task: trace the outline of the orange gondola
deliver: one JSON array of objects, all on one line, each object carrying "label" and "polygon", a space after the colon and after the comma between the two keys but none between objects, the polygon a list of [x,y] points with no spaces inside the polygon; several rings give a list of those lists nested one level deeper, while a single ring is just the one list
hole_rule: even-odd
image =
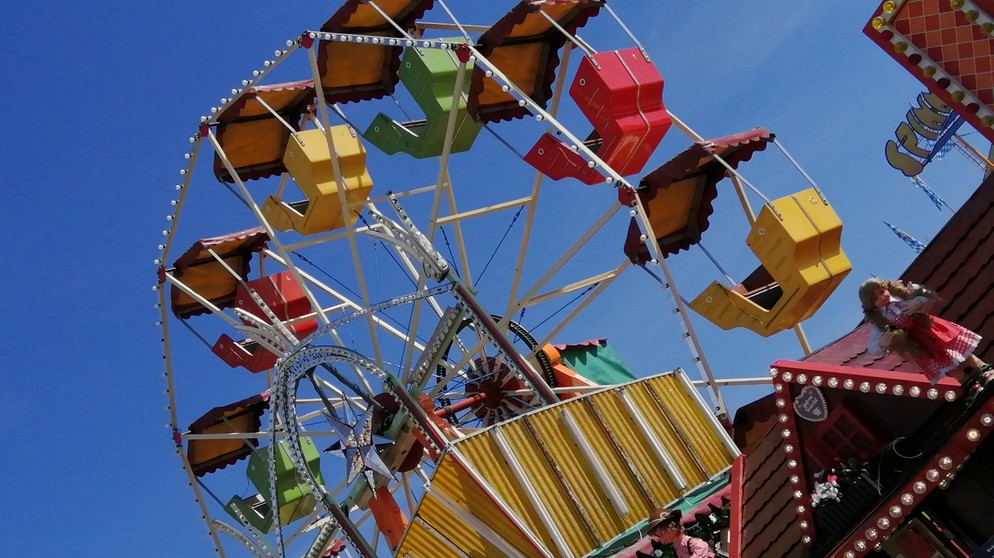
[{"label": "orange gondola", "polygon": [[[769,142],[773,141],[774,135],[763,127],[696,143],[641,179],[637,192],[660,249],[662,258],[686,249],[700,241],[702,233],[709,227],[709,218],[713,211],[712,204],[718,194],[717,183],[725,178],[727,170],[715,157],[719,157],[733,168],[750,159],[755,152],[764,150]],[[635,263],[644,264],[652,258],[642,239],[637,220],[632,218],[624,248],[625,254]],[[619,200],[625,205],[631,204],[626,192],[619,191]]]},{"label": "orange gondola", "polygon": [[[393,93],[397,80],[403,46],[382,41],[379,45],[366,42],[345,42],[320,40],[317,47],[317,57],[321,87],[328,103],[346,103],[380,98]],[[326,33],[347,33],[399,39],[404,37],[391,22],[408,31],[413,30],[415,22],[432,6],[434,0],[377,0],[376,4],[391,20],[385,19],[382,14],[367,2],[360,0],[348,0],[322,26],[320,30]]]},{"label": "orange gondola", "polygon": [[[262,250],[270,238],[261,226],[248,230],[199,240],[174,262],[171,274],[188,288],[220,309],[229,308],[234,305],[238,279],[246,280],[253,254]],[[210,312],[210,310],[188,293],[174,285],[171,289],[170,296],[173,313],[181,319]],[[237,273],[239,277],[232,276],[228,269],[214,258],[211,252],[217,254],[229,268]]]},{"label": "orange gondola", "polygon": [[[520,2],[478,39],[477,49],[521,91],[542,108],[552,96],[552,85],[559,62],[559,52],[567,38],[546,17],[550,18],[566,32],[572,34],[599,11],[601,2],[596,0],[550,0],[539,3],[525,0]],[[478,66],[473,70],[468,109],[476,119],[485,122],[494,122],[522,117],[530,113],[500,84],[486,75],[486,69]]]},{"label": "orange gondola", "polygon": [[[225,155],[241,181],[259,179],[278,175],[286,170],[282,161],[282,156],[291,133],[289,126],[298,132],[301,127],[301,118],[314,97],[313,79],[293,82],[251,87],[234,103],[219,114],[216,133],[217,139]],[[219,182],[231,184],[235,181],[219,156],[214,154],[214,173]],[[269,112],[270,107],[276,114]]]}]

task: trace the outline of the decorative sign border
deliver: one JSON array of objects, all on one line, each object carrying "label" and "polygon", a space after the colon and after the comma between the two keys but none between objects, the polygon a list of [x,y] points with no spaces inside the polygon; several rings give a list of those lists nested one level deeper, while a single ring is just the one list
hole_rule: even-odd
[{"label": "decorative sign border", "polygon": [[[814,542],[816,530],[809,501],[811,492],[804,465],[803,441],[798,437],[798,417],[793,408],[792,385],[808,387],[837,389],[917,399],[943,400],[949,403],[957,401],[964,392],[954,380],[944,379],[934,386],[923,376],[860,368],[851,368],[813,363],[777,361],[771,369],[778,423],[783,441],[782,445],[790,475],[791,488],[802,543],[809,548]],[[861,538],[863,545],[852,546],[843,558],[858,558],[873,548],[876,543],[869,544]],[[878,537],[899,524],[899,519],[913,508],[909,508],[892,519],[886,519],[887,529],[878,526],[872,528]],[[970,453],[989,431],[994,423],[994,415],[988,414],[989,420],[977,419],[985,428],[977,441],[970,440]],[[929,474],[929,490],[945,475]],[[994,399],[986,403],[992,408],[988,412],[994,411]],[[962,461],[958,453],[953,459],[956,464]],[[935,465],[930,463],[926,470],[931,471]],[[920,501],[920,497],[915,496],[913,502]],[[891,509],[894,504],[888,503]]]}]

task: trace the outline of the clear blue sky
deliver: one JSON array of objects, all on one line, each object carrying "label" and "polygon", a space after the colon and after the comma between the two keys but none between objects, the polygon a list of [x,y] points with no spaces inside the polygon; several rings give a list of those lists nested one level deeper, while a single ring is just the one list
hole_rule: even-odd
[{"label": "clear blue sky", "polygon": [[[228,1],[188,4],[111,1],[96,8],[74,2],[17,3],[6,8],[0,29],[0,66],[5,72],[2,164],[9,198],[0,221],[8,256],[4,259],[0,311],[7,324],[2,340],[4,400],[0,413],[6,504],[0,535],[3,556],[162,557],[210,555],[212,548],[167,430],[160,336],[154,305],[155,259],[185,152],[200,119],[290,37],[320,26],[337,4]],[[854,271],[805,329],[813,346],[820,347],[849,331],[860,319],[854,289],[868,275],[899,275],[915,255],[882,224],[884,219],[927,242],[952,214],[938,209],[883,158],[883,147],[923,87],[860,33],[877,4],[850,0],[830,3],[766,2],[612,2],[612,6],[644,44],[666,80],[665,103],[671,111],[707,138],[763,126],[772,130],[822,188],[845,223],[843,242]],[[601,321],[630,320],[631,337],[613,339],[620,354],[640,376],[681,366],[696,374],[665,295],[645,276],[631,272],[631,292],[620,293]],[[723,332],[694,316],[708,359],[720,377],[761,376],[775,359],[801,357],[800,347],[790,331],[766,340],[746,332]],[[744,243],[747,225],[727,181],[705,240],[734,277],[742,278],[756,266]],[[952,207],[959,207],[981,181],[981,172],[954,152],[928,168],[922,176]],[[807,187],[772,148],[741,169],[769,197],[779,197]],[[720,276],[697,249],[670,259],[680,289],[688,299]],[[550,183],[545,191],[564,200],[562,221],[546,220],[542,238],[557,239],[557,229],[591,207],[574,208],[576,183]],[[604,13],[580,33],[600,51],[631,46]],[[464,22],[488,24],[513,4],[455,1],[450,6]],[[232,402],[237,395],[177,392],[187,423],[212,405]],[[506,169],[481,159],[464,159],[465,180],[500,186]],[[186,374],[226,372],[212,355],[202,350],[181,355]],[[650,161],[647,171],[664,162],[691,142],[674,128]],[[396,164],[369,168],[379,185],[401,181],[410,159],[396,158]],[[765,393],[763,388],[725,392],[732,409]],[[620,262],[624,228],[604,256],[605,268]],[[229,232],[201,216],[202,237]],[[615,195],[604,185],[583,194],[609,203]],[[974,132],[968,136],[985,153],[989,145]],[[583,123],[573,131],[584,136],[590,125]],[[498,129],[514,135],[513,122]]]}]

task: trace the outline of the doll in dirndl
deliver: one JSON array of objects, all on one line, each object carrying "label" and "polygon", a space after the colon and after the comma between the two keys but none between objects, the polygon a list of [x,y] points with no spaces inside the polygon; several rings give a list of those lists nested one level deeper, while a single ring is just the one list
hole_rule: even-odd
[{"label": "doll in dirndl", "polygon": [[868,341],[868,351],[878,356],[892,351],[916,363],[933,385],[945,376],[950,376],[965,386],[975,384],[979,390],[994,378],[992,367],[974,354],[981,338],[978,334],[953,322],[928,314],[937,299],[935,293],[915,284],[871,278],[859,287],[859,296],[870,330]]}]

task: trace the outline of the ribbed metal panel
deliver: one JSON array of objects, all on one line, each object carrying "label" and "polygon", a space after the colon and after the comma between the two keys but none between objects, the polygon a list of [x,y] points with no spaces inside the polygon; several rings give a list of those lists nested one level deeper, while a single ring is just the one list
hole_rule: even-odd
[{"label": "ribbed metal panel", "polygon": [[[480,525],[484,526],[524,556],[534,556],[536,552],[523,534],[518,522],[511,519],[493,499],[451,455],[447,455],[439,465],[432,479],[432,490],[421,500],[416,517],[397,552],[398,557],[409,553],[419,556],[433,557],[444,546],[450,543],[470,556],[505,556],[509,554],[488,540]],[[428,525],[430,530],[419,524],[419,520]],[[442,537],[449,542],[438,541],[436,537]]]},{"label": "ribbed metal panel", "polygon": [[[408,529],[397,556],[409,555],[424,558],[460,558],[460,554],[452,550],[454,546],[467,556],[497,556],[502,555],[478,533],[439,503],[436,499],[426,498],[419,507],[418,518]],[[445,527],[444,531],[439,530],[439,526]]]},{"label": "ribbed metal panel", "polygon": [[[656,435],[662,442],[677,465],[688,486],[697,486],[719,471],[707,466],[713,453],[704,441],[699,425],[690,421],[686,408],[690,403],[690,396],[684,391],[675,377],[668,376],[632,385],[626,390],[646,418],[652,417],[650,424]],[[715,435],[712,440],[718,450],[725,451]],[[725,455],[725,466],[731,463],[731,458]],[[703,466],[697,462],[702,460]],[[695,410],[700,415],[700,409]]]},{"label": "ribbed metal panel", "polygon": [[[566,405],[559,413],[548,413],[536,418],[548,423],[547,428],[557,426],[562,430],[561,441],[565,449],[570,452],[571,464],[575,463],[576,469],[563,467],[566,480],[573,488],[580,507],[585,513],[584,523],[572,523],[576,525],[583,525],[585,533],[589,522],[591,535],[583,540],[581,548],[586,548],[588,544],[600,546],[622,529],[626,517],[621,517],[609,498],[608,487],[612,488],[619,495],[624,507],[625,516],[630,515],[630,506],[621,487],[626,484],[625,478],[611,465],[617,462],[610,457],[616,453],[600,428],[592,428],[585,405]],[[596,460],[608,481],[608,486],[601,482],[587,457],[580,451],[584,446]],[[583,440],[577,441],[572,432],[564,428],[564,413],[568,413],[572,420],[579,428]],[[568,529],[570,518],[564,518],[563,528]]]},{"label": "ribbed metal panel", "polygon": [[[485,430],[454,443],[433,476],[431,491],[425,496],[398,554],[450,556],[444,548],[453,546],[470,556],[499,556],[507,553],[486,537],[496,535],[527,557],[540,552],[528,541],[529,533],[553,555],[582,556],[643,520],[652,508],[667,504],[730,466],[734,458],[714,427],[714,422],[676,371],[557,404]],[[687,483],[682,489],[667,470],[650,438],[656,439],[663,455],[675,465],[674,475]],[[641,415],[650,434],[646,436],[631,412]],[[475,524],[491,528],[493,534],[482,534]],[[473,480],[473,474],[484,480],[486,490]],[[465,466],[452,457],[457,451]]]},{"label": "ribbed metal panel", "polygon": [[563,405],[544,413],[531,414],[520,422],[530,427],[536,436],[522,436],[521,442],[546,452],[550,459],[528,464],[527,471],[530,478],[547,479],[550,486],[538,486],[546,489],[554,486],[555,490],[542,490],[543,500],[573,552],[578,555],[577,549],[583,549],[594,543],[591,531],[598,532],[593,518],[600,514],[594,501],[598,499],[604,500],[607,496],[595,486],[595,481],[582,457],[578,454],[574,442],[562,423],[559,413],[574,406]]},{"label": "ribbed metal panel", "polygon": [[651,499],[641,498],[635,503],[629,502],[635,514],[647,515],[649,510],[675,500],[681,493],[668,476],[656,458],[648,441],[637,427],[633,419],[628,413],[617,392],[611,391],[599,395],[596,399],[591,398],[622,447],[625,458],[631,463],[634,470],[640,473],[651,495]]},{"label": "ribbed metal panel", "polygon": [[[538,536],[547,547],[553,546],[551,537],[544,529],[535,509],[530,505],[525,492],[513,474],[502,453],[498,448],[492,435],[471,437],[459,442],[458,450],[487,481],[501,499],[514,509],[530,531]],[[515,451],[514,456],[519,464],[530,469],[537,463],[543,459],[534,446],[520,443],[521,424],[508,423],[500,430]],[[535,478],[532,484],[537,490],[543,485],[552,486],[545,479]]]},{"label": "ribbed metal panel", "polygon": [[501,552],[484,538],[482,534],[468,525],[434,498],[425,498],[418,508],[418,517],[425,523],[417,522],[411,525],[397,555],[402,557],[406,554],[423,558],[432,558],[446,556],[458,557],[459,555],[450,549],[454,546],[468,556],[503,556]]},{"label": "ribbed metal panel", "polygon": [[[654,474],[646,481],[643,471],[633,465],[629,466],[626,462],[631,460],[631,450],[617,434],[621,426],[613,424],[611,419],[617,418],[602,408],[601,402],[617,397],[608,392],[589,399],[581,405],[570,406],[569,412],[582,431],[584,438],[624,503],[625,510],[617,510],[606,494],[593,506],[597,512],[593,519],[599,538],[598,547],[628,527],[633,521],[644,517],[646,511],[652,507],[645,489],[658,482]],[[595,489],[602,490],[601,484],[596,477],[590,479]],[[633,470],[643,479],[641,484]]]},{"label": "ribbed metal panel", "polygon": [[703,465],[708,478],[727,468],[735,456],[730,454],[715,430],[707,410],[700,407],[693,396],[684,389],[675,374],[651,379],[641,384],[646,388],[656,393],[674,420],[682,435],[687,441],[691,450]]},{"label": "ribbed metal panel", "polygon": [[[462,558],[459,554],[452,550],[452,543],[438,533],[419,516],[408,528],[401,548],[396,555],[411,558],[423,558],[423,550],[434,547],[435,551],[432,555],[441,558]],[[427,508],[440,505],[436,502],[425,502],[421,507],[423,512],[431,515]]]}]

